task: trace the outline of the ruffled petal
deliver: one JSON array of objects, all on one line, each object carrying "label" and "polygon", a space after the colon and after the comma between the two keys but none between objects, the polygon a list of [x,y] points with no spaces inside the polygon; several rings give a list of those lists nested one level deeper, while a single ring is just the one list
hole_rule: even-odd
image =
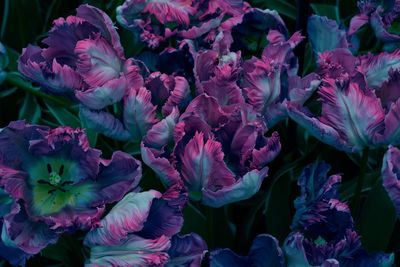
[{"label": "ruffled petal", "polygon": [[78,41],[74,51],[78,57],[77,65],[77,69],[84,79],[86,83],[93,87],[103,86],[105,83],[118,77],[122,71],[122,64],[121,59],[117,56],[116,52],[106,40],[100,36],[95,39],[86,39]]},{"label": "ruffled petal", "polygon": [[91,109],[102,109],[119,101],[122,99],[126,91],[127,86],[127,82],[125,77],[121,77],[119,78],[107,81],[106,83],[99,87],[95,87],[84,91],[75,91],[75,95],[78,100],[84,105]]},{"label": "ruffled petal", "polygon": [[148,12],[154,15],[160,22],[164,24],[168,22],[176,22],[182,24],[189,25],[189,15],[193,14],[195,10],[192,6],[192,0],[182,0],[160,1],[156,1],[150,0],[144,10],[144,12]]},{"label": "ruffled petal", "polygon": [[382,172],[383,184],[391,199],[393,203],[396,210],[398,216],[400,216],[400,182],[398,170],[398,165],[400,162],[400,150],[395,147],[390,146],[384,157],[383,161]]},{"label": "ruffled petal", "polygon": [[182,236],[176,235],[172,237],[171,246],[168,252],[170,259],[166,266],[167,267],[195,267],[200,266],[204,256],[207,250],[207,245],[205,241],[198,235],[193,233]]},{"label": "ruffled petal", "polygon": [[90,129],[109,137],[118,140],[126,141],[130,139],[130,133],[126,130],[121,122],[111,114],[107,112],[101,111],[91,110],[81,106],[79,114],[83,124]]},{"label": "ruffled petal", "polygon": [[318,53],[339,48],[348,48],[348,45],[346,37],[346,31],[340,29],[336,22],[336,21],[328,19],[327,17],[323,17],[315,15],[308,18],[307,30],[312,47],[315,52]]},{"label": "ruffled petal", "polygon": [[85,238],[85,245],[93,247],[94,246],[110,246],[124,244],[129,244],[129,234],[140,231],[143,227],[147,219],[154,199],[161,197],[161,193],[152,190],[147,192],[136,193],[132,192],[126,195],[122,200],[118,202],[100,223],[99,226],[90,231]]},{"label": "ruffled petal", "polygon": [[124,125],[131,135],[133,139],[132,142],[140,142],[147,132],[157,121],[155,112],[156,108],[151,102],[151,93],[145,88],[143,87],[137,90],[132,88],[129,92],[129,94],[125,97],[123,115]]},{"label": "ruffled petal", "polygon": [[120,151],[117,151],[112,154],[111,160],[102,160],[101,163],[99,173],[97,177],[97,182],[99,198],[95,205],[111,203],[119,200],[128,192],[136,188],[140,181],[142,172],[141,162],[135,159],[128,154]]},{"label": "ruffled petal", "polygon": [[310,134],[318,139],[323,142],[333,146],[341,150],[349,151],[353,150],[351,148],[339,134],[337,130],[328,125],[323,123],[306,109],[295,103],[287,103],[288,114],[294,121],[307,130]]},{"label": "ruffled petal", "polygon": [[399,35],[390,33],[387,31],[387,27],[384,23],[381,14],[383,12],[383,8],[379,7],[371,14],[370,20],[370,24],[376,35],[377,39],[383,42],[392,42],[397,43],[395,42],[400,42],[400,37]]},{"label": "ruffled petal", "polygon": [[218,188],[223,188],[226,186],[232,185],[235,181],[233,173],[228,169],[223,160],[224,156],[220,143],[211,139],[204,141],[204,133],[196,133],[194,137],[187,144],[182,155],[179,155],[182,162],[182,168],[181,173],[186,185],[191,192],[199,192],[202,190],[214,190]]},{"label": "ruffled petal", "polygon": [[168,256],[167,252],[170,246],[170,242],[169,237],[163,236],[153,239],[145,239],[135,235],[131,235],[125,240],[119,244],[107,246],[105,245],[92,245],[91,248],[89,263],[84,266],[93,267],[103,266],[122,267],[149,266],[162,266],[167,263],[169,257]]},{"label": "ruffled petal", "polygon": [[212,191],[207,189],[203,189],[203,195],[202,202],[206,205],[213,207],[220,207],[226,204],[250,198],[256,193],[257,193],[260,187],[262,182],[266,176],[269,169],[265,168],[259,171],[255,170],[251,171],[247,173],[233,184],[228,186],[225,186],[218,190]]},{"label": "ruffled petal", "polygon": [[124,58],[124,52],[122,46],[120,42],[119,36],[113,23],[109,16],[101,10],[95,7],[88,5],[80,5],[77,9],[77,17],[83,18],[84,20],[89,22],[92,25],[96,27],[104,38],[110,43],[111,43],[119,58]]}]

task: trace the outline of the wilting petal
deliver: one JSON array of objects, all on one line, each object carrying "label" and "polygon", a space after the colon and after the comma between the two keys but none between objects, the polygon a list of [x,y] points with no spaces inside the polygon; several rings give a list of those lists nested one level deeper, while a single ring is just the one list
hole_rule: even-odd
[{"label": "wilting petal", "polygon": [[103,111],[90,110],[82,106],[80,108],[80,118],[83,122],[88,128],[111,138],[124,141],[129,140],[130,134],[126,129],[125,131],[123,124],[116,118],[111,114],[107,112]]},{"label": "wilting petal", "polygon": [[109,246],[101,245],[91,245],[91,250],[89,263],[84,266],[93,267],[103,266],[122,267],[147,266],[163,266],[168,260],[168,256],[167,252],[170,246],[170,242],[169,237],[163,236],[153,239],[145,239],[135,235],[131,235],[125,240],[119,244]]},{"label": "wilting petal", "polygon": [[122,70],[122,62],[111,45],[102,37],[98,37],[95,39],[89,39],[81,40],[76,43],[75,52],[78,57],[77,66],[77,70],[83,77],[86,83],[93,87],[103,86],[108,81],[118,78]]},{"label": "wilting petal", "polygon": [[170,259],[166,266],[167,267],[195,267],[200,266],[203,258],[207,250],[207,245],[203,239],[198,235],[193,233],[182,236],[176,235],[172,237],[171,246],[168,252]]},{"label": "wilting petal", "polygon": [[348,46],[346,35],[346,31],[340,29],[336,22],[336,21],[328,19],[327,17],[323,17],[314,15],[310,17],[309,16],[307,29],[309,36],[310,41],[314,51],[317,53],[323,52],[328,50],[332,50],[338,48],[347,48]]},{"label": "wilting petal", "polygon": [[99,87],[95,87],[84,91],[75,91],[75,96],[79,99],[81,103],[89,108],[94,109],[101,109],[113,104],[121,100],[125,93],[127,85],[126,77],[119,78],[107,81],[105,84]]},{"label": "wilting petal", "polygon": [[111,160],[102,160],[101,163],[99,173],[97,178],[98,190],[98,194],[101,196],[99,200],[103,203],[96,203],[96,205],[115,202],[120,200],[126,193],[137,187],[140,181],[142,170],[141,163],[128,154],[120,151],[117,151],[113,153]]},{"label": "wilting petal", "polygon": [[140,231],[143,227],[147,219],[154,199],[161,197],[161,193],[153,190],[145,192],[137,193],[132,192],[126,195],[122,200],[118,202],[101,222],[98,227],[90,231],[85,238],[85,244],[89,246],[107,246],[118,245],[124,242],[130,234]]},{"label": "wilting petal", "polygon": [[124,109],[123,113],[124,121],[124,125],[131,135],[134,140],[131,141],[140,142],[147,132],[157,121],[155,112],[156,108],[151,102],[151,93],[145,88],[143,87],[137,90],[132,88],[129,93],[125,98],[124,103]]},{"label": "wilting petal", "polygon": [[266,168],[259,171],[255,170],[251,171],[247,173],[241,178],[237,180],[233,185],[225,186],[218,190],[212,191],[207,189],[203,189],[203,197],[202,202],[206,205],[213,207],[220,207],[226,204],[250,198],[252,196],[258,191],[264,178],[266,177],[268,169]]},{"label": "wilting petal", "polygon": [[110,18],[106,13],[99,9],[95,7],[88,5],[80,5],[77,9],[77,17],[83,18],[84,20],[89,22],[92,25],[96,27],[104,38],[110,43],[111,43],[114,49],[117,53],[118,57],[123,58],[124,56],[124,52],[122,47],[120,41],[118,34],[115,28],[114,24]]},{"label": "wilting petal", "polygon": [[243,267],[247,266],[262,267],[285,267],[285,260],[283,252],[279,246],[278,242],[273,236],[265,234],[257,236],[254,240],[249,252],[248,256],[240,256],[228,249],[224,249],[216,250],[211,252],[210,261],[210,267],[221,267],[228,266]]},{"label": "wilting petal", "polygon": [[196,133],[194,137],[187,144],[182,155],[179,155],[182,162],[182,169],[181,173],[186,185],[191,192],[199,192],[202,190],[215,190],[215,188],[221,188],[233,184],[235,180],[233,173],[228,169],[223,160],[224,156],[220,143],[211,139],[204,141],[204,133]]},{"label": "wilting petal", "polygon": [[395,147],[390,146],[384,157],[383,161],[382,172],[383,184],[391,199],[393,203],[396,210],[398,216],[400,216],[400,183],[399,174],[400,154],[400,150]]}]

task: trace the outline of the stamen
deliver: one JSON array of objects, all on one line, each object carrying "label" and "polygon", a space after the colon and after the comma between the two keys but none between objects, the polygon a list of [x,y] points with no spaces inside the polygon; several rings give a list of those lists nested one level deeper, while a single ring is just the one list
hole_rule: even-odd
[{"label": "stamen", "polygon": [[39,184],[45,184],[53,186],[50,182],[42,179],[41,179],[36,182]]},{"label": "stamen", "polygon": [[61,186],[63,186],[73,184],[73,181],[66,181],[62,183]]},{"label": "stamen", "polygon": [[50,190],[49,189],[48,194],[50,194],[56,191],[58,189],[56,188]]}]

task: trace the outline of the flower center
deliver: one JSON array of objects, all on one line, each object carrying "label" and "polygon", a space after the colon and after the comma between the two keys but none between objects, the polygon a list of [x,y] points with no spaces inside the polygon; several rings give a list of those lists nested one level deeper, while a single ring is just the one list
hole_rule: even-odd
[{"label": "flower center", "polygon": [[50,184],[56,186],[60,184],[61,180],[61,176],[56,172],[51,172],[49,175],[49,180]]}]

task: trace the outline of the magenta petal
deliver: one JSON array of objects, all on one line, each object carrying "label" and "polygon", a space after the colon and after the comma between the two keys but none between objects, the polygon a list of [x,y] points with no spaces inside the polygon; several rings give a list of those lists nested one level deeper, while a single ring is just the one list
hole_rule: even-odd
[{"label": "magenta petal", "polygon": [[100,111],[90,110],[82,106],[81,105],[79,114],[83,124],[90,129],[109,137],[118,140],[126,141],[130,139],[130,133],[126,130],[124,128],[123,124],[116,118],[111,114],[104,111]]},{"label": "magenta petal", "polygon": [[97,179],[99,194],[101,195],[100,199],[102,203],[96,203],[95,205],[110,203],[120,200],[126,193],[136,188],[140,181],[142,172],[141,162],[135,159],[128,154],[120,151],[117,151],[112,154],[111,160],[101,160],[100,170]]},{"label": "magenta petal", "polygon": [[260,149],[256,149],[252,151],[252,155],[253,161],[252,160],[253,167],[257,168],[261,168],[263,167],[268,163],[275,159],[281,150],[281,145],[279,135],[277,132],[273,132],[270,138],[267,139],[266,142],[265,146],[261,147]]},{"label": "magenta petal", "polygon": [[189,190],[195,192],[200,192],[204,187],[207,190],[215,190],[215,189],[230,185],[235,182],[234,174],[228,169],[223,160],[224,156],[220,143],[211,139],[206,140],[205,142],[203,133],[196,133],[194,137],[188,143],[185,148],[183,153],[180,157],[182,164],[181,174]]},{"label": "magenta petal", "polygon": [[128,94],[125,98],[124,103],[124,109],[123,114],[124,124],[126,128],[130,133],[132,137],[134,142],[140,142],[150,128],[157,122],[156,115],[156,107],[151,102],[151,93],[145,88],[143,87],[137,90],[132,88],[131,89]]},{"label": "magenta petal", "polygon": [[247,173],[241,178],[237,180],[233,185],[225,186],[218,190],[212,191],[206,188],[202,190],[203,195],[202,202],[206,205],[213,207],[220,207],[226,204],[243,200],[247,199],[253,196],[260,188],[262,182],[267,174],[268,168],[265,168],[259,171],[255,170],[251,171]]},{"label": "magenta petal", "polygon": [[142,142],[141,149],[141,154],[143,162],[148,166],[159,176],[163,183],[169,186],[181,181],[180,175],[178,171],[174,167],[172,163],[166,158],[156,156],[150,148],[145,147]]},{"label": "magenta petal", "polygon": [[194,233],[190,233],[182,236],[178,235],[173,236],[171,242],[171,247],[168,252],[170,259],[166,266],[167,267],[196,267],[201,266],[202,259],[207,251],[207,245],[205,241],[198,235]]},{"label": "magenta petal", "polygon": [[163,105],[162,110],[162,114],[165,116],[170,113],[171,113],[174,107],[181,107],[184,102],[190,95],[190,88],[188,82],[184,77],[178,76],[174,78],[174,87],[170,93],[170,95],[167,100],[167,102]]},{"label": "magenta petal", "polygon": [[366,15],[364,14],[360,14],[355,16],[351,19],[349,28],[348,33],[348,35],[352,35],[358,31],[362,26],[368,23],[369,19],[370,18]]},{"label": "magenta petal", "polygon": [[89,108],[94,109],[101,109],[105,107],[113,104],[119,101],[123,98],[127,86],[127,82],[124,76],[120,78],[111,80],[109,80],[103,85],[99,87],[92,88],[85,91],[75,91],[75,95],[80,101],[83,104]]},{"label": "magenta petal", "polygon": [[108,42],[110,42],[117,53],[118,57],[123,58],[124,56],[124,52],[120,42],[119,36],[112,21],[111,20],[108,15],[101,10],[92,6],[88,5],[80,5],[77,10],[77,17],[83,18],[87,21],[92,25],[96,26],[100,32],[102,36],[106,38]]},{"label": "magenta petal", "polygon": [[176,22],[182,24],[189,25],[189,16],[195,11],[191,5],[193,0],[171,0],[169,1],[149,1],[146,7],[145,6],[144,12],[148,12],[154,15],[160,22],[164,24],[168,22]]},{"label": "magenta petal", "polygon": [[100,223],[98,227],[93,229],[86,236],[84,243],[91,246],[98,245],[117,245],[124,241],[132,233],[140,231],[143,227],[148,217],[153,200],[161,197],[161,193],[153,190],[145,192],[137,193],[132,192],[128,194],[120,201],[116,204]]},{"label": "magenta petal", "polygon": [[58,235],[45,224],[39,221],[31,221],[27,215],[24,209],[19,206],[20,205],[15,204],[15,205],[10,213],[4,217],[4,222],[3,229],[2,238],[4,242],[4,235],[6,235],[8,240],[9,240],[17,247],[29,254],[36,254],[49,245],[56,243],[58,239]]},{"label": "magenta petal", "polygon": [[395,147],[390,146],[384,157],[383,161],[382,172],[383,184],[391,199],[393,203],[397,213],[400,217],[400,177],[398,172],[399,168],[400,156],[400,150]]},{"label": "magenta petal", "polygon": [[83,77],[86,83],[93,87],[103,86],[108,81],[119,77],[119,76],[122,71],[122,62],[111,45],[102,37],[98,37],[95,39],[89,39],[81,40],[76,43],[75,52],[79,58],[77,62],[77,70]]}]

